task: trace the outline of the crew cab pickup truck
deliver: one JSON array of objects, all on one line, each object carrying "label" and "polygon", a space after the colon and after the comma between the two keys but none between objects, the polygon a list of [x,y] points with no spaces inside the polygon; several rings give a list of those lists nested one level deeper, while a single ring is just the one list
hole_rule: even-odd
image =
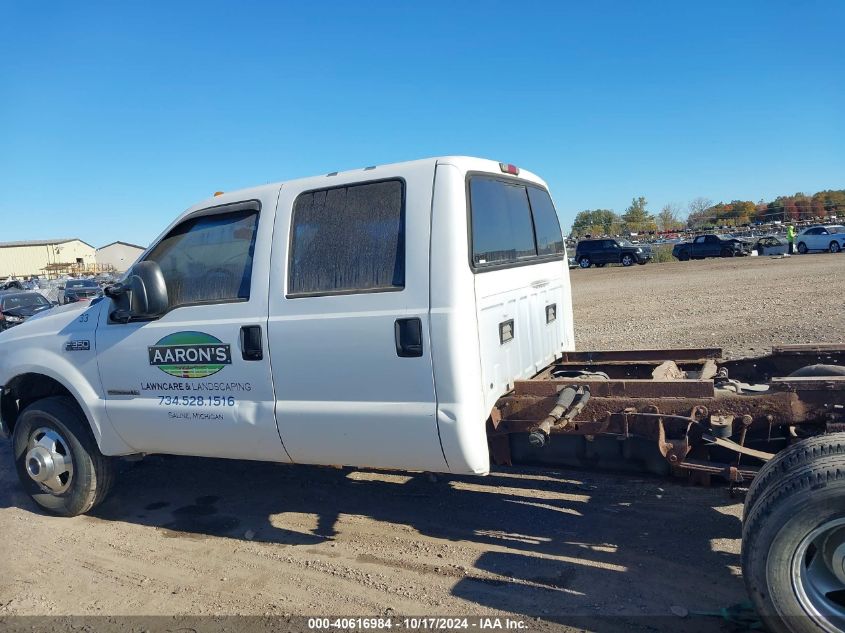
[{"label": "crew cab pickup truck", "polygon": [[157,238],[119,284],[107,288],[104,297],[51,309],[0,335],[0,432],[12,435],[17,471],[25,490],[45,509],[67,516],[86,512],[103,499],[115,477],[112,457],[160,453],[311,464],[364,466],[440,472],[487,474],[490,465],[485,425],[495,403],[518,379],[530,377],[574,347],[571,298],[566,254],[556,211],[543,179],[511,165],[468,157],[445,157],[334,173],[217,195],[188,209]]},{"label": "crew cab pickup truck", "polygon": [[696,236],[691,242],[682,242],[675,245],[672,251],[672,255],[682,262],[692,259],[702,259],[712,257],[729,257],[751,255],[752,246],[744,240],[712,234]]}]

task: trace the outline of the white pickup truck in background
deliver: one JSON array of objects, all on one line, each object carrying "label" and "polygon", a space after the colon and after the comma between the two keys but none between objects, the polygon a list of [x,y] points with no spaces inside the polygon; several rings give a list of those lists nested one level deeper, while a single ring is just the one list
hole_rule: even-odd
[{"label": "white pickup truck in background", "polygon": [[112,456],[160,453],[312,464],[364,466],[486,475],[490,464],[485,424],[497,400],[519,379],[531,377],[575,346],[566,256],[558,218],[544,181],[509,164],[464,157],[446,157],[340,172],[218,195],[187,210],[153,242],[120,285],[109,288],[102,300],[56,308],[0,335],[0,432],[13,435],[18,474],[25,488],[42,507],[61,515],[83,514],[104,498],[113,480]]}]

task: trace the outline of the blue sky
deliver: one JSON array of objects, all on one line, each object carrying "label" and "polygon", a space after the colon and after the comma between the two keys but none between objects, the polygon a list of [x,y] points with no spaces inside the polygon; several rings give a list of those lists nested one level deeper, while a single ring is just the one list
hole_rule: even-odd
[{"label": "blue sky", "polygon": [[728,201],[845,187],[845,2],[676,2],[251,2],[63,2],[0,0],[0,241],[77,236],[98,246],[117,239],[146,244],[186,207],[214,192],[331,171],[444,154],[471,154],[516,163],[547,179],[566,230],[581,208],[611,208],[621,212],[634,196],[645,195],[653,212],[669,201],[684,204],[696,196]]}]

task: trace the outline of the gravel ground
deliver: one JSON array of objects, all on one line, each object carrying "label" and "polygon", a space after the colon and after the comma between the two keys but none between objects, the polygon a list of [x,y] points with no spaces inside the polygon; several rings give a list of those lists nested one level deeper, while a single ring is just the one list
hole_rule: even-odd
[{"label": "gravel ground", "polygon": [[634,349],[680,347],[722,347],[726,358],[763,355],[774,345],[821,342],[845,343],[845,254],[825,254],[776,259],[763,257],[674,262],[624,268],[620,266],[571,270],[577,349]]},{"label": "gravel ground", "polygon": [[[127,469],[110,498],[91,515],[66,520],[42,514],[19,488],[7,442],[0,450],[0,626],[26,628],[32,623],[13,616],[116,615],[511,615],[525,620],[530,630],[723,630],[720,619],[701,615],[745,600],[739,571],[740,507],[722,488],[695,488],[656,479],[562,470],[508,469],[484,478],[443,477],[305,467],[177,457],[153,457]],[[843,340],[845,325],[841,303],[845,257],[820,255],[782,260],[752,259],[697,262],[572,271],[578,349],[722,345],[728,354],[764,353],[771,344]],[[54,624],[55,631],[79,628],[79,621]]]}]

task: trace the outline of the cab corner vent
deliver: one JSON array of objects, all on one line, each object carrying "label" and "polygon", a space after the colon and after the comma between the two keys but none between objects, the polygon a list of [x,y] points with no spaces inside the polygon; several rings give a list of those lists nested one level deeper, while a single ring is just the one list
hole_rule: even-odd
[{"label": "cab corner vent", "polygon": [[499,325],[499,329],[500,345],[510,341],[514,339],[514,320],[510,319],[500,323]]}]

